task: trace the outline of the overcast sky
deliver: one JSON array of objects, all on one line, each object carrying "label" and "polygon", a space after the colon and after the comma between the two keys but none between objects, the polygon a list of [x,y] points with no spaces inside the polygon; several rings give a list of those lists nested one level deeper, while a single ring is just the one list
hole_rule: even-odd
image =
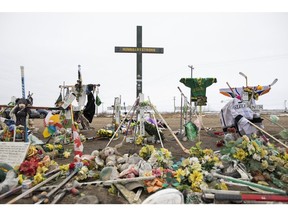
[{"label": "overcast sky", "polygon": [[233,87],[240,87],[245,85],[245,78],[239,75],[240,71],[247,75],[249,85],[269,85],[276,77],[279,81],[274,85],[269,93],[261,97],[257,104],[263,104],[265,109],[284,109],[284,103],[287,98],[288,87],[287,83],[288,61],[288,13],[274,12],[247,13],[235,12],[226,13],[218,12],[194,12],[170,13],[166,12],[144,13],[121,12],[67,13],[37,13],[1,12],[0,17],[0,73],[1,77],[0,94],[0,104],[7,104],[12,96],[21,97],[22,93],[21,86],[20,65],[25,67],[25,90],[33,93],[35,106],[53,106],[59,94],[59,84],[76,84],[78,64],[82,67],[83,84],[100,84],[99,96],[105,105],[98,108],[100,112],[113,104],[114,98],[121,95],[122,101],[127,105],[132,105],[136,98],[136,53],[114,53],[114,46],[136,46],[136,26],[142,26],[142,47],[164,47],[164,54],[143,54],[143,91],[146,100],[149,95],[153,104],[157,106],[159,111],[173,111],[174,97],[177,106],[180,106],[180,94],[178,85],[186,96],[190,96],[190,89],[178,81],[182,78],[188,78],[192,75],[188,65],[194,65],[193,78],[217,78],[218,82],[207,88],[208,104],[205,109],[212,110],[221,110],[228,98],[219,93],[219,88],[227,88],[226,81]]}]

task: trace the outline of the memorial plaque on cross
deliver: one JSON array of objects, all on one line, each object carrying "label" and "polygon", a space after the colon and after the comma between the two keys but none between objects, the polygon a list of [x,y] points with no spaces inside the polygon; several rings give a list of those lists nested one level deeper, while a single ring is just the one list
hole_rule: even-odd
[{"label": "memorial plaque on cross", "polygon": [[142,92],[142,53],[162,54],[164,53],[164,48],[152,47],[142,47],[142,26],[137,26],[137,46],[135,47],[122,47],[116,46],[115,48],[115,52],[118,53],[136,53],[137,55],[137,61],[136,84],[136,97],[138,97],[140,92],[141,94]]}]

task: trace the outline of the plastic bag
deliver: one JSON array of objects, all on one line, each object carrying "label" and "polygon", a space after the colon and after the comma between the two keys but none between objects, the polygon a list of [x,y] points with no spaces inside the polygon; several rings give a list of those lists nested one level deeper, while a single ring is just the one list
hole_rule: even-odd
[{"label": "plastic bag", "polygon": [[184,125],[185,129],[186,137],[187,135],[188,140],[193,141],[194,141],[198,134],[198,129],[196,125],[190,121],[188,122]]}]

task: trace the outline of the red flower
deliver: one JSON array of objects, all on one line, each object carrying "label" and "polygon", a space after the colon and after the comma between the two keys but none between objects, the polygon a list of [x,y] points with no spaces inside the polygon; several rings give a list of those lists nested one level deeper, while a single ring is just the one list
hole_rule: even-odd
[{"label": "red flower", "polygon": [[23,162],[21,164],[19,168],[20,173],[21,173],[27,176],[34,176],[36,174],[38,165],[38,160],[34,159],[36,158],[31,158],[31,160],[26,160]]},{"label": "red flower", "polygon": [[69,165],[69,169],[72,170],[75,168],[75,163],[70,163]]}]

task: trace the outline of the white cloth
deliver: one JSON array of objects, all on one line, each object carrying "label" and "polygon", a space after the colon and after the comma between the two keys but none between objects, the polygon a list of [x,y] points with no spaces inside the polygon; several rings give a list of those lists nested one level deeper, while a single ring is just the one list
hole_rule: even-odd
[{"label": "white cloth", "polygon": [[239,120],[237,125],[240,133],[243,134],[243,132],[247,135],[251,134],[257,131],[248,121],[253,119],[254,112],[244,103],[240,100],[236,98],[234,98],[226,104],[221,110],[220,115],[220,121],[223,128],[233,127],[237,126],[235,124],[235,118],[239,115],[244,116]]}]

